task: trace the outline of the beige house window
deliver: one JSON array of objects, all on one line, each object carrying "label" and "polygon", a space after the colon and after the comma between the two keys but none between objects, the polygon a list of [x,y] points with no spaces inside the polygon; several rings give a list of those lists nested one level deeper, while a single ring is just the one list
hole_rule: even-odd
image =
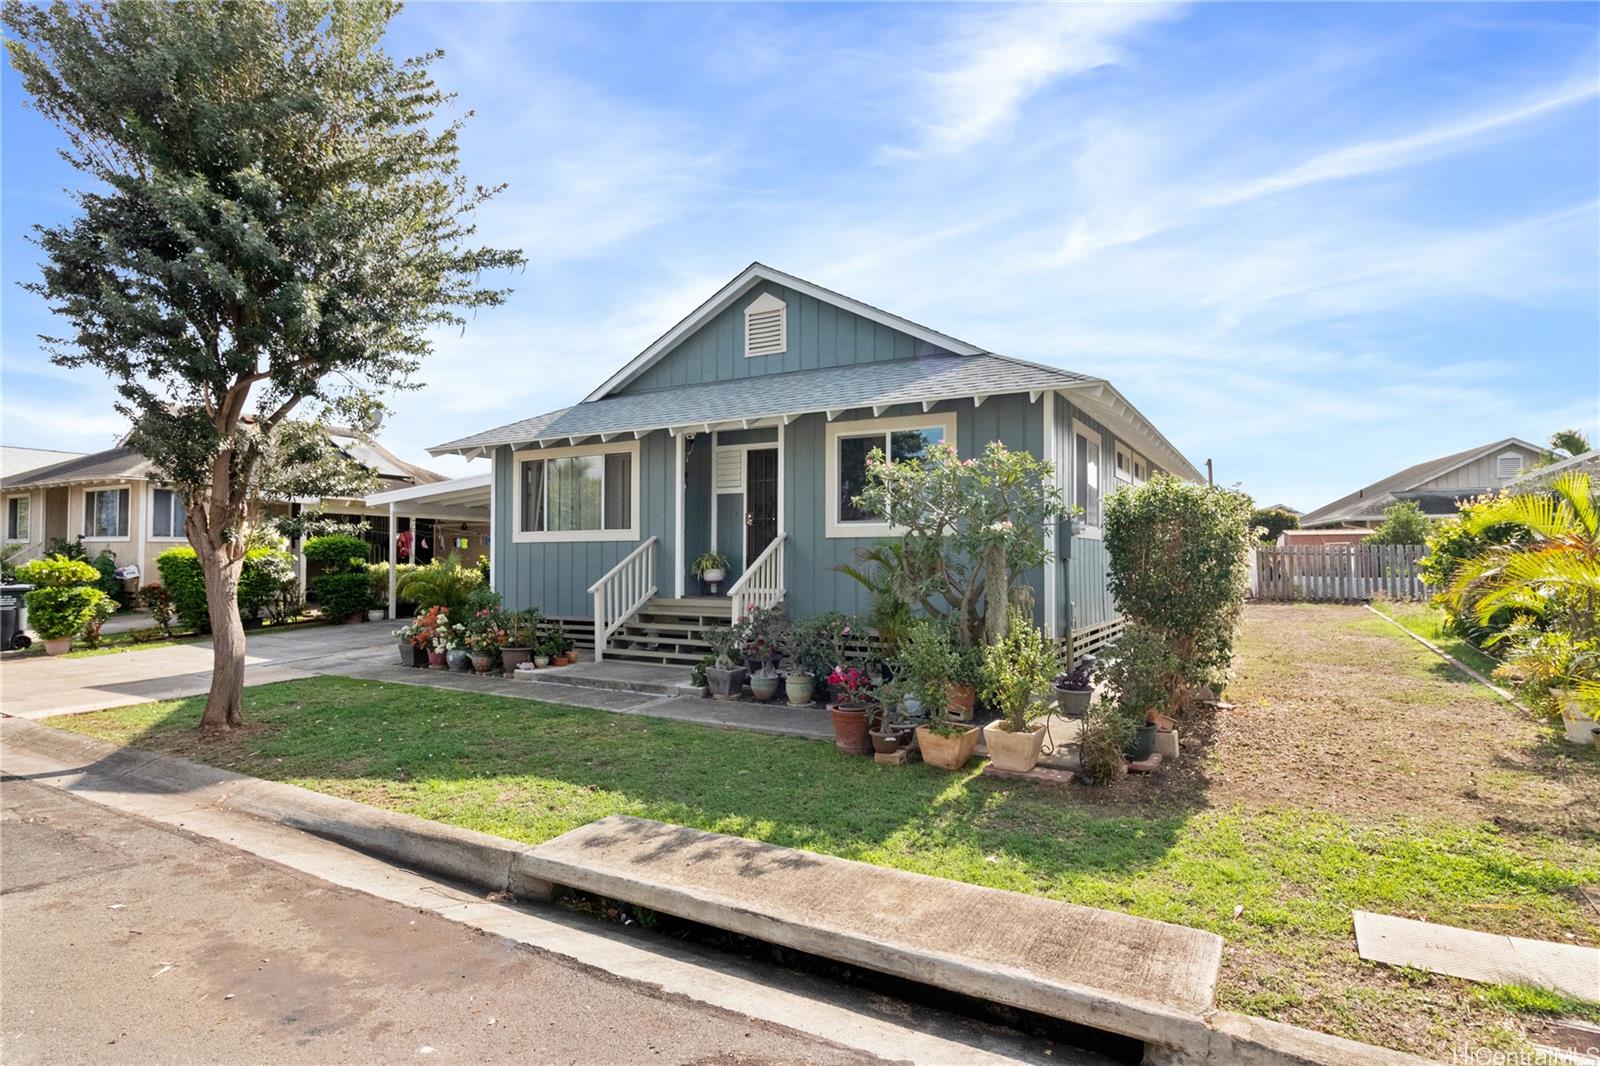
[{"label": "beige house window", "polygon": [[87,490],[84,495],[84,515],[83,536],[87,539],[127,539],[129,529],[129,489],[125,488]]},{"label": "beige house window", "polygon": [[5,540],[26,543],[30,539],[29,513],[30,501],[28,496],[11,496],[7,499]]}]

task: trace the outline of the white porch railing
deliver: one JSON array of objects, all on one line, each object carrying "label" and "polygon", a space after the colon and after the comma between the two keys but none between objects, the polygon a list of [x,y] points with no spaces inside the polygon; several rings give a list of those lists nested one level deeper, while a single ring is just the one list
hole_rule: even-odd
[{"label": "white porch railing", "polygon": [[786,534],[781,532],[747,568],[744,573],[730,588],[728,594],[731,601],[731,616],[734,623],[740,622],[754,609],[773,606],[784,598],[784,545]]},{"label": "white porch railing", "polygon": [[588,588],[593,597],[595,661],[602,661],[607,638],[646,604],[656,593],[654,570],[654,549],[658,538],[652,535]]}]

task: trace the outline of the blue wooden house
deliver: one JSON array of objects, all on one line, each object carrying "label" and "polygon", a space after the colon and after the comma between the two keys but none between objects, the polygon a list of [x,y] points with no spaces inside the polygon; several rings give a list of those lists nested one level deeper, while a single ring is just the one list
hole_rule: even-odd
[{"label": "blue wooden house", "polygon": [[[1120,625],[1108,592],[1099,525],[1106,494],[1162,471],[1198,480],[1196,468],[1106,380],[1003,356],[756,262],[576,404],[440,445],[430,452],[490,457],[493,585],[510,608],[536,607],[586,635],[592,623],[597,656],[680,661],[699,659],[698,627],[780,601],[793,619],[826,611],[863,612],[871,605],[864,589],[834,568],[892,530],[852,502],[864,485],[866,456],[877,447],[893,460],[914,457],[933,442],[953,442],[963,456],[975,455],[994,439],[1054,463],[1066,499],[1084,511],[1077,523],[1044,531],[1057,559],[1031,576],[1038,622],[1053,636],[1072,634],[1078,651],[1104,641]],[[714,548],[729,558],[731,569],[719,596],[707,596],[691,568],[697,556]]]}]

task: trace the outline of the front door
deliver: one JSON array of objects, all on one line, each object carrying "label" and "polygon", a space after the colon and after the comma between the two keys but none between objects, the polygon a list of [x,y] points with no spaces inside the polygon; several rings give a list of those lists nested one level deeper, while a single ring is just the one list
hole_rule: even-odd
[{"label": "front door", "polygon": [[745,565],[747,569],[777,536],[778,471],[777,449],[752,449],[747,452],[745,536]]}]

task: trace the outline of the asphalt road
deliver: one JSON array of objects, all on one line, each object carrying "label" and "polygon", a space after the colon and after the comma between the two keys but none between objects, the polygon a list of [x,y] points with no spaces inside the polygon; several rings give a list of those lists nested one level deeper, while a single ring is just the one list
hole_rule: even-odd
[{"label": "asphalt road", "polygon": [[246,853],[26,781],[0,784],[0,1061],[7,1063],[485,1063],[848,1063],[877,1061],[794,1031],[675,997],[394,903],[346,890]]}]

